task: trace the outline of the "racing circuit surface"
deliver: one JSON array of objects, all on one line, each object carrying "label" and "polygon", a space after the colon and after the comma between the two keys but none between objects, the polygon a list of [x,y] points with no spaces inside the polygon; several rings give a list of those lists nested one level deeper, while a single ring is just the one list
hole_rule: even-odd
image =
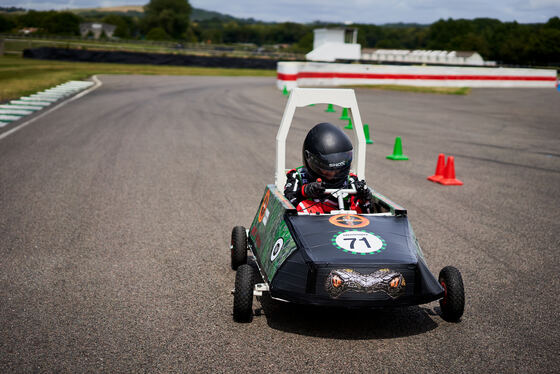
[{"label": "racing circuit surface", "polygon": [[[454,265],[462,271],[466,292],[466,309],[462,322],[454,324],[440,319],[438,302],[405,309],[355,311],[294,307],[263,301],[264,307],[249,325],[232,322],[232,295],[235,273],[229,268],[229,238],[233,225],[251,225],[266,184],[274,182],[275,137],[286,101],[270,78],[103,76],[100,88],[0,140],[0,372],[366,372],[370,373],[555,372],[560,364],[559,278],[560,214],[560,93],[552,89],[475,89],[468,97],[356,89],[362,120],[370,125],[375,144],[368,146],[366,176],[371,187],[405,207],[434,275],[445,265]],[[297,112],[288,145],[288,165],[300,166],[302,138],[315,123],[327,120],[342,125],[338,113],[324,113],[325,106],[319,105]],[[464,187],[446,187],[429,182],[439,153],[455,156],[456,172]],[[408,161],[387,161],[396,136],[401,136]]]}]

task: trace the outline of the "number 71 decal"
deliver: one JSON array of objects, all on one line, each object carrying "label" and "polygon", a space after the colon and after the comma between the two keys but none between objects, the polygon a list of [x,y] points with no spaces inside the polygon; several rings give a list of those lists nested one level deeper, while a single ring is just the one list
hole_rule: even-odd
[{"label": "number 71 decal", "polygon": [[332,241],[334,246],[348,253],[363,255],[379,253],[386,248],[386,243],[384,239],[377,235],[370,232],[349,230],[337,233],[333,236]]},{"label": "number 71 decal", "polygon": [[365,237],[359,238],[361,239],[353,238],[343,238],[344,241],[350,241],[350,249],[352,250],[356,247],[354,246],[357,239],[364,242],[368,249],[372,248],[371,247],[369,243],[368,238],[364,236]]}]

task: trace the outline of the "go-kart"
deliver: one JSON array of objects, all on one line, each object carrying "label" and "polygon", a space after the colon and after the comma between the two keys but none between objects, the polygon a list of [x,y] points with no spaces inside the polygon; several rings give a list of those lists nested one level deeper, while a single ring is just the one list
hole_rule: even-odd
[{"label": "go-kart", "polygon": [[427,267],[422,251],[409,222],[406,209],[370,188],[374,201],[385,213],[359,214],[354,211],[344,209],[344,199],[357,192],[355,188],[325,191],[338,199],[339,209],[326,214],[312,214],[297,211],[282,193],[286,181],[285,152],[286,138],[296,109],[313,104],[332,104],[349,109],[357,142],[355,149],[355,173],[359,180],[365,179],[365,138],[354,92],[350,89],[314,89],[294,88],[290,94],[277,135],[275,183],[266,186],[263,197],[249,230],[242,226],[233,227],[231,241],[231,267],[236,271],[233,306],[233,319],[238,322],[251,322],[253,315],[253,298],[267,293],[274,300],[303,304],[355,308],[370,308],[419,305],[440,299],[441,317],[448,321],[459,321],[464,311],[464,288],[460,272],[452,266],[443,267],[437,280]]}]

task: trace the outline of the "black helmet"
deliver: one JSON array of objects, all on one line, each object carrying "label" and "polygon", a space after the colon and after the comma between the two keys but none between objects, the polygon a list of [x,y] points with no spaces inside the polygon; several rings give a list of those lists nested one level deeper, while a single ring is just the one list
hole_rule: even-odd
[{"label": "black helmet", "polygon": [[339,128],[329,123],[319,123],[309,131],[304,141],[303,148],[303,163],[313,179],[322,178],[327,188],[338,188],[342,187],[348,176],[351,167],[353,146],[348,136]]}]

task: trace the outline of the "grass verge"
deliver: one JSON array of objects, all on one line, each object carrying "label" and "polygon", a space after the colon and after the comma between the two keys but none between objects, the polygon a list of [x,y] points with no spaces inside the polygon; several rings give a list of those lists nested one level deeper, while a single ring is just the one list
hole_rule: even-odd
[{"label": "grass verge", "polygon": [[70,80],[81,80],[96,74],[130,74],[153,75],[186,75],[209,76],[267,76],[272,77],[276,76],[276,71],[255,69],[237,69],[170,66],[141,65],[123,64],[69,62],[45,60],[26,59],[15,56],[2,56],[0,60],[0,102],[14,99],[40,91]]},{"label": "grass verge", "polygon": [[390,85],[355,85],[346,87],[353,88],[359,88],[378,89],[387,90],[408,92],[425,93],[438,94],[461,95],[468,95],[471,91],[471,87],[430,87],[412,86]]}]

